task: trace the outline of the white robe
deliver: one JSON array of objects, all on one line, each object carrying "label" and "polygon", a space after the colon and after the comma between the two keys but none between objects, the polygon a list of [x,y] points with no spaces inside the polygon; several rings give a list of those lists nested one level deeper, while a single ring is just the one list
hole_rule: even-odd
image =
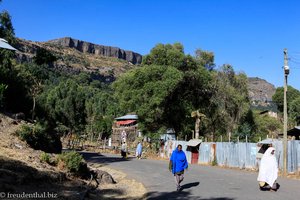
[{"label": "white robe", "polygon": [[268,183],[270,187],[271,186],[272,187],[278,176],[278,166],[275,155],[276,154],[272,155],[271,153],[274,149],[274,151],[276,150],[272,147],[269,147],[262,157],[260,164],[258,177],[257,180],[257,181],[264,182]]}]

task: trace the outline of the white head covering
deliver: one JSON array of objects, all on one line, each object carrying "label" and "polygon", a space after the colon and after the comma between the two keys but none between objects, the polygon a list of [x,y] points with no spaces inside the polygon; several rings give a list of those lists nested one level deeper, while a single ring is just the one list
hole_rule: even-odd
[{"label": "white head covering", "polygon": [[259,172],[257,180],[262,182],[266,182],[267,183],[272,187],[278,176],[278,166],[275,155],[270,153],[274,150],[275,152],[275,148],[271,147],[269,147],[262,157],[259,169]]}]

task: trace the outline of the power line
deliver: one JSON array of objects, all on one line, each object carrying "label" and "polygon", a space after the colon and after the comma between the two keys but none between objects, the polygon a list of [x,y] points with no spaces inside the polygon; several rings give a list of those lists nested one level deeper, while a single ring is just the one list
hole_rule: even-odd
[{"label": "power line", "polygon": [[[291,60],[289,61],[297,65],[300,65],[300,61],[297,61]],[[293,66],[296,67],[298,66]]]},{"label": "power line", "polygon": [[300,57],[298,58],[291,56],[290,56],[289,60],[295,60],[300,61]]}]

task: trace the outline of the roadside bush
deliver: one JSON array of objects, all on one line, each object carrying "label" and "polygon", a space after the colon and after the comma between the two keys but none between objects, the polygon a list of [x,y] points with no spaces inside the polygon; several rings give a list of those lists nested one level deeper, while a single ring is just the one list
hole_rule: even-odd
[{"label": "roadside bush", "polygon": [[16,133],[20,138],[21,140],[25,141],[33,148],[37,150],[41,150],[48,153],[60,153],[62,148],[62,145],[59,137],[54,131],[49,129],[46,124],[38,123],[34,125],[23,125],[20,130],[19,129]]},{"label": "roadside bush", "polygon": [[40,156],[40,160],[43,162],[50,164],[51,164],[51,160],[50,155],[44,152],[42,152]]},{"label": "roadside bush", "polygon": [[85,177],[87,176],[89,171],[85,162],[82,156],[78,153],[74,151],[69,151],[71,152],[65,152],[59,155],[57,160],[58,166],[58,167],[63,168],[64,168],[76,176]]},{"label": "roadside bush", "polygon": [[53,166],[57,166],[57,160],[50,154],[43,152],[40,154],[40,161],[48,164]]},{"label": "roadside bush", "polygon": [[0,108],[4,107],[3,106],[4,100],[4,93],[8,86],[4,84],[1,83],[0,86]]}]

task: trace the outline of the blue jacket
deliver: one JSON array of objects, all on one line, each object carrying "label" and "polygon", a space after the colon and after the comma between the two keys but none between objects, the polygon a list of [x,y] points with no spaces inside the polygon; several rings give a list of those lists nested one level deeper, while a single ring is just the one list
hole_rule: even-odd
[{"label": "blue jacket", "polygon": [[178,151],[177,147],[172,153],[170,160],[170,161],[172,164],[172,173],[174,174],[181,171],[186,170],[184,169],[188,168],[188,164],[185,153],[182,151]]}]

